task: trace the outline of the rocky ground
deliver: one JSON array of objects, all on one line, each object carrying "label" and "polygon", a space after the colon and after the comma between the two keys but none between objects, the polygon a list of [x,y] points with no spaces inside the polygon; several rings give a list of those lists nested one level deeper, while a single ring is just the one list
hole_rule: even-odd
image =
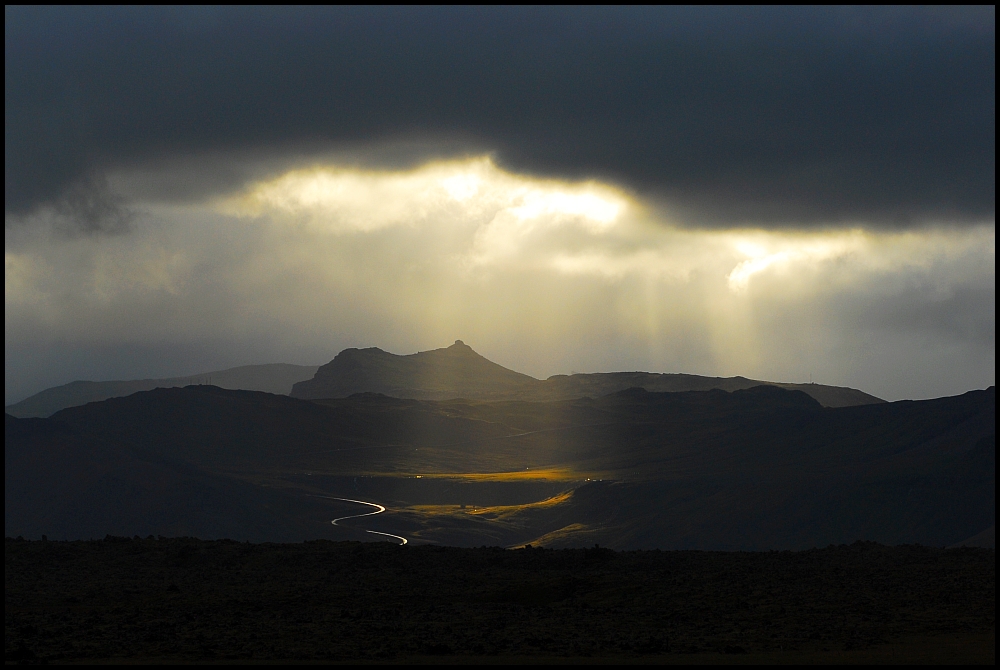
[{"label": "rocky ground", "polygon": [[995,550],[965,548],[945,550],[913,546],[888,547],[867,543],[798,552],[615,552],[604,549],[471,549],[321,541],[296,544],[256,544],[188,539],[106,539],[102,541],[60,542],[5,540],[5,657],[8,662],[164,661],[169,662],[271,660],[409,662],[424,660],[668,662],[672,661],[946,660],[994,662]]}]

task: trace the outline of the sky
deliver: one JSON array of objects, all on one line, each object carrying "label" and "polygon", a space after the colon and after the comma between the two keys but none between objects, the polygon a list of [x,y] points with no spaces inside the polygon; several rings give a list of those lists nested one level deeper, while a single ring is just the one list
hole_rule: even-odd
[{"label": "sky", "polygon": [[402,354],[464,342],[497,363],[541,378],[559,373],[640,370],[846,385],[892,400],[954,394],[995,384],[995,8],[179,8],[6,8],[5,13],[5,404],[68,381],[176,376],[255,363],[324,364],[343,348],[374,346]]}]

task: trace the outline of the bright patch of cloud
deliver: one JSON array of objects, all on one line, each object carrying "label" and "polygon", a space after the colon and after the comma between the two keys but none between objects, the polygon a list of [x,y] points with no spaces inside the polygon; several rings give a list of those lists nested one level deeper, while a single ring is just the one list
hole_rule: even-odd
[{"label": "bright patch of cloud", "polygon": [[414,226],[430,221],[439,225],[444,220],[491,222],[511,217],[519,221],[536,220],[571,222],[598,230],[612,224],[627,206],[627,198],[614,188],[593,182],[575,183],[534,179],[498,169],[488,156],[469,159],[432,163],[407,172],[370,171],[324,166],[292,171],[274,179],[254,184],[245,192],[218,203],[219,211],[242,216],[270,216],[299,217],[331,232],[365,232],[393,226]]},{"label": "bright patch of cloud", "polygon": [[153,342],[185,363],[176,368],[114,373],[118,376],[171,376],[212,368],[188,363],[191,350],[219,343],[211,367],[278,361],[322,364],[345,346],[378,346],[401,353],[442,346],[460,338],[500,363],[539,376],[576,370],[638,369],[798,381],[810,379],[855,386],[886,397],[941,395],[993,380],[995,226],[936,228],[900,233],[840,229],[824,231],[694,230],[673,226],[620,189],[599,182],[538,179],[501,170],[488,157],[431,163],[411,170],[378,171],[323,165],[289,171],[208,205],[135,204],[141,214],[129,235],[68,237],[24,230],[8,240],[5,256],[5,316],[8,370],[28,366],[47,341],[114,350]]}]

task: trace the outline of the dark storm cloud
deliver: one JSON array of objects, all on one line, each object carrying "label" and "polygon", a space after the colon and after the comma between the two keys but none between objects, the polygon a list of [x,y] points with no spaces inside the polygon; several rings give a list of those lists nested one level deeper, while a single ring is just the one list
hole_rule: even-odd
[{"label": "dark storm cloud", "polygon": [[[41,206],[55,206],[112,170],[202,155],[276,157],[397,144],[431,147],[426,153],[492,150],[505,167],[539,174],[610,179],[666,203],[686,221],[708,225],[750,221],[771,225],[862,220],[872,225],[899,225],[930,220],[973,221],[995,216],[995,9],[973,9],[219,9],[5,9],[5,211],[17,219]],[[242,178],[237,168],[210,177],[173,181],[179,195],[232,186]]]}]

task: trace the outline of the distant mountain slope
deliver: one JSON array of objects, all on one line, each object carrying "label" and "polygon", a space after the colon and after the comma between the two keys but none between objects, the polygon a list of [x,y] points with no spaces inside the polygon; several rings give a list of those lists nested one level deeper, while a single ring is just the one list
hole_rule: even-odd
[{"label": "distant mountain slope", "polygon": [[329,363],[319,368],[314,378],[296,383],[289,395],[304,399],[343,398],[355,393],[374,392],[400,398],[432,400],[452,399],[552,401],[588,397],[596,398],[631,388],[660,392],[700,391],[718,389],[732,392],[765,384],[803,391],[828,408],[882,403],[881,399],[854,389],[816,384],[792,384],[753,380],[742,377],[722,378],[683,374],[662,374],[643,372],[626,372],[562,375],[555,375],[543,381],[510,370],[488,360],[460,341],[450,347],[408,355],[395,355],[376,348],[344,350]]},{"label": "distant mountain slope", "polygon": [[263,364],[238,367],[183,377],[105,382],[77,381],[64,385],[47,389],[15,404],[5,407],[5,413],[21,418],[49,416],[62,409],[158,388],[182,387],[197,384],[210,384],[227,389],[260,391],[276,394],[288,394],[295,383],[312,377],[319,366],[303,366],[287,364]]},{"label": "distant mountain slope", "polygon": [[702,391],[716,389],[732,392],[762,385],[771,385],[804,392],[826,407],[842,407],[883,403],[882,399],[852,388],[830,386],[818,384],[797,384],[754,380],[739,376],[727,378],[680,374],[665,374],[642,372],[616,372],[566,375],[555,375],[542,382],[534,391],[533,399],[567,399],[581,397],[598,397],[632,388],[641,388],[653,392]]}]

